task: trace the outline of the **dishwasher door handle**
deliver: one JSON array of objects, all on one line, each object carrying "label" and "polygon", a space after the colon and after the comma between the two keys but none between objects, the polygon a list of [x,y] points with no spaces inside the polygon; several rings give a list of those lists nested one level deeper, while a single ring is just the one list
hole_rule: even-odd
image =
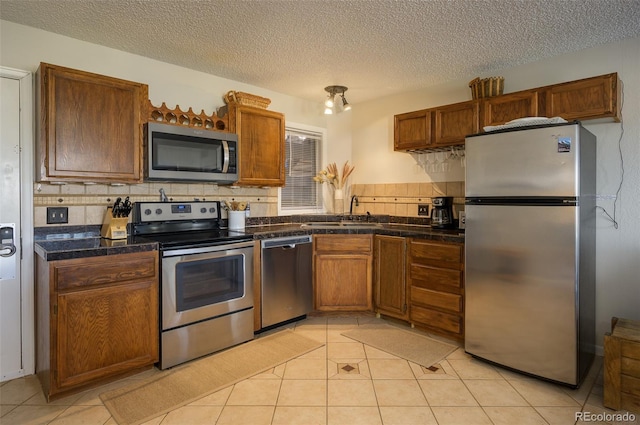
[{"label": "dishwasher door handle", "polygon": [[304,235],[306,236],[293,237],[292,236],[272,239],[266,239],[261,242],[261,249],[269,249],[283,247],[290,249],[294,248],[299,245],[309,244],[312,243],[312,239],[310,235]]}]

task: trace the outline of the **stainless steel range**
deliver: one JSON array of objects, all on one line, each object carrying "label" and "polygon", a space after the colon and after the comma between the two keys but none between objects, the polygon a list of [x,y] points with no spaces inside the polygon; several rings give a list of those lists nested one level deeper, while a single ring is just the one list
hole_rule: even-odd
[{"label": "stainless steel range", "polygon": [[159,243],[161,253],[160,318],[160,369],[164,369],[223,349],[253,339],[253,244],[252,237],[239,232],[232,232],[221,228],[220,202],[216,201],[200,202],[141,202],[134,205],[132,224],[133,235],[136,240],[151,240]]}]

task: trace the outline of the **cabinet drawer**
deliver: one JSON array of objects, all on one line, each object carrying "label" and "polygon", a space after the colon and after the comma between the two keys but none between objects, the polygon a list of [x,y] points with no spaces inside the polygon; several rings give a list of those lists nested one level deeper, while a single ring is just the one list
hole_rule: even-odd
[{"label": "cabinet drawer", "polygon": [[460,295],[430,290],[416,287],[411,287],[411,300],[412,306],[417,303],[425,306],[448,310],[457,313],[462,313],[462,296]]},{"label": "cabinet drawer", "polygon": [[453,244],[435,243],[424,241],[420,241],[412,240],[410,247],[411,262],[420,262],[421,260],[454,263],[458,264],[462,262],[462,256],[463,252],[462,245]]},{"label": "cabinet drawer", "polygon": [[328,251],[334,254],[344,252],[350,253],[354,252],[365,255],[371,253],[372,249],[372,235],[314,235],[315,252]]},{"label": "cabinet drawer", "polygon": [[411,310],[411,320],[431,328],[435,328],[449,332],[460,334],[462,333],[463,323],[463,318],[457,315],[440,312],[412,305]]},{"label": "cabinet drawer", "polygon": [[447,289],[456,291],[462,288],[462,272],[458,270],[446,269],[426,266],[422,266],[417,264],[411,264],[410,273],[411,281],[411,285],[425,288],[436,289]]},{"label": "cabinet drawer", "polygon": [[155,278],[157,274],[157,251],[134,254],[127,254],[97,257],[98,259],[84,259],[65,260],[54,265],[53,270],[56,289],[60,291],[121,282],[137,279]]}]

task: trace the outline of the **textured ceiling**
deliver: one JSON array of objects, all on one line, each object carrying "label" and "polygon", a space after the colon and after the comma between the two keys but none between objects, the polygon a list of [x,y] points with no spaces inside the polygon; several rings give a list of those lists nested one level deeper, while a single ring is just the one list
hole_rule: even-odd
[{"label": "textured ceiling", "polygon": [[450,80],[489,75],[493,71],[618,40],[640,36],[640,0],[430,0],[416,1],[366,0],[286,0],[0,0],[0,18],[6,20],[121,50],[306,99],[322,101],[325,86],[337,84],[349,87],[347,98],[353,104],[392,94],[423,88]]}]

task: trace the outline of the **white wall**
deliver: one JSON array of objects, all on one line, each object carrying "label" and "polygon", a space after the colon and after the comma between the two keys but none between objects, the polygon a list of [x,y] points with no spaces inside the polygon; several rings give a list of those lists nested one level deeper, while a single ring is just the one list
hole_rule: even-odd
[{"label": "white wall", "polygon": [[[505,76],[505,93],[610,73],[618,72],[624,87],[623,123],[584,121],[584,126],[598,137],[597,193],[601,198],[598,203],[613,215],[613,200],[605,198],[616,194],[621,177],[620,145],[624,162],[624,179],[616,207],[616,218],[619,224],[618,230],[602,213],[597,216],[597,302],[596,306],[598,345],[602,345],[602,335],[609,330],[611,316],[640,320],[640,167],[640,49],[640,37],[503,70],[492,74]],[[450,172],[428,175],[416,166],[414,158],[410,154],[393,152],[393,115],[420,109],[470,100],[472,96],[467,83],[477,75],[470,75],[467,79],[417,91],[396,95],[354,106],[352,112],[352,159],[357,168],[354,174],[354,183],[390,183],[464,180],[464,169],[455,163]],[[619,140],[624,126],[624,133],[619,146]]]}]

